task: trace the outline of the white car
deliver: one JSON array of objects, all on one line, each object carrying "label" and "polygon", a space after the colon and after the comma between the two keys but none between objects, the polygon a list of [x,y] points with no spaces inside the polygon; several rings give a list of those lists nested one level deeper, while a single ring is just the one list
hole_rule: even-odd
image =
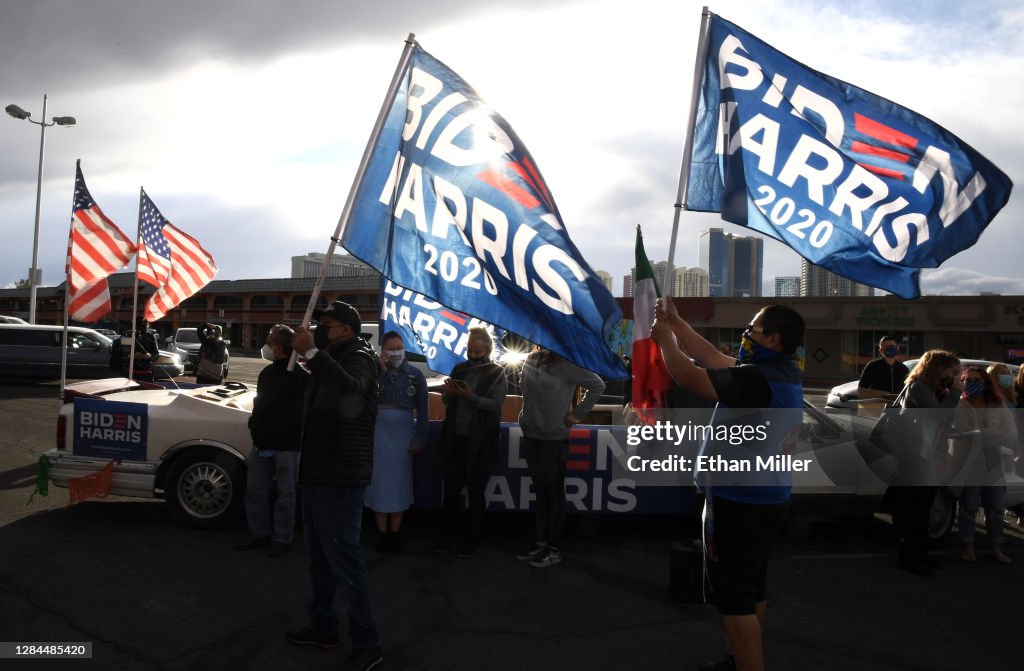
[{"label": "white car", "polygon": [[[855,380],[833,387],[830,391],[826,403],[826,413],[847,413],[856,412],[858,401],[858,394],[859,380]],[[975,366],[987,369],[990,365],[1001,362],[972,359],[960,359],[962,367]],[[920,359],[912,359],[902,362],[912,371]],[[1015,364],[1006,364],[1011,370],[1015,378],[1020,367]]]},{"label": "white car", "polygon": [[238,383],[191,389],[169,389],[115,378],[68,385],[58,420],[58,446],[46,454],[50,464],[49,476],[54,485],[67,488],[69,479],[96,473],[114,459],[110,493],[115,495],[165,499],[173,519],[186,525],[215,529],[232,523],[242,513],[246,474],[245,461],[253,445],[247,424],[255,392]]}]

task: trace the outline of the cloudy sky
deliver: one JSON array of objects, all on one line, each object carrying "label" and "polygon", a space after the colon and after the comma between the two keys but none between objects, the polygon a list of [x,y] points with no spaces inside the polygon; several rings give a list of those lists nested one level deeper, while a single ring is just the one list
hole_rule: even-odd
[{"label": "cloudy sky", "polygon": [[[642,223],[651,260],[666,258],[703,2],[676,0],[430,0],[287,0],[0,0],[0,105],[15,103],[40,117],[43,93],[49,94],[47,116],[76,116],[78,127],[47,129],[39,253],[44,285],[61,282],[77,157],[98,205],[130,236],[135,233],[140,185],[168,218],[200,241],[218,261],[221,279],[289,276],[289,256],[326,249],[407,33],[466,80],[513,126],[534,155],[559,205],[568,231],[591,265],[620,277],[630,271],[634,225]],[[710,9],[813,68],[851,82],[926,115],[961,137],[1021,185],[1024,172],[1024,5],[1015,0],[842,0],[764,0],[710,4]],[[31,260],[39,127],[0,116],[0,287],[26,276]],[[923,276],[924,293],[1024,293],[1019,226],[1024,220],[1024,202],[1016,193],[974,247]],[[683,213],[676,265],[697,265],[697,232],[712,225],[745,233],[713,215]],[[799,258],[778,242],[765,242],[765,288],[776,275],[799,274]]]}]

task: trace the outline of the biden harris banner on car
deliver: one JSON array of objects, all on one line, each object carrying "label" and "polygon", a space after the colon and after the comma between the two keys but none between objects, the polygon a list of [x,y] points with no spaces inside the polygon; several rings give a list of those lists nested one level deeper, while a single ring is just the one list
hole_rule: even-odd
[{"label": "biden harris banner on car", "polygon": [[614,378],[626,378],[625,367],[605,342],[606,335],[622,317],[618,305],[570,239],[554,201],[528,150],[505,120],[483,102],[466,82],[416,45],[368,161],[340,241],[346,249],[396,283],[459,312],[513,332],[591,371]]},{"label": "biden harris banner on car", "polygon": [[[919,269],[934,267],[973,244],[1008,199],[1013,184],[1002,171],[953,134],[919,114],[852,85],[806,67],[728,21],[712,15],[703,66],[703,83],[698,101],[686,209],[721,212],[723,220],[746,226],[783,242],[810,261],[843,276],[911,299],[919,296]],[[951,91],[935,91],[935,95],[949,96]]]},{"label": "biden harris banner on car", "polygon": [[466,360],[467,347],[470,329],[476,327],[486,328],[495,342],[491,360],[499,360],[503,349],[502,342],[503,330],[494,328],[481,320],[452,310],[422,295],[399,286],[386,279],[382,283],[380,320],[382,334],[394,331],[401,335],[407,353],[422,355],[430,369],[447,376],[457,364]]}]

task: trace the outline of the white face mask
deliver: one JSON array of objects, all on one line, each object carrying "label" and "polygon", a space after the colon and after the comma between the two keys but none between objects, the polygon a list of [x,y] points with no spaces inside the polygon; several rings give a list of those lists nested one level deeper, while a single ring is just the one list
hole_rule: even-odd
[{"label": "white face mask", "polygon": [[403,347],[398,349],[383,349],[381,353],[385,363],[391,367],[396,368],[401,365],[405,357],[405,351]]},{"label": "white face mask", "polygon": [[261,357],[265,360],[270,361],[274,361],[274,349],[270,345],[264,344],[260,351]]}]

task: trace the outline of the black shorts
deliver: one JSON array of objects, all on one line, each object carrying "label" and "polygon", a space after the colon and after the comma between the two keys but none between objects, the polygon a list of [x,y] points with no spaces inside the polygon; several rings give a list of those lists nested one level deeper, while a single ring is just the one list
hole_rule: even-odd
[{"label": "black shorts", "polygon": [[768,558],[772,545],[786,518],[790,503],[760,505],[713,497],[714,539],[718,557],[716,562],[708,559],[708,569],[715,605],[723,615],[747,615],[755,613],[755,604],[765,600]]}]

